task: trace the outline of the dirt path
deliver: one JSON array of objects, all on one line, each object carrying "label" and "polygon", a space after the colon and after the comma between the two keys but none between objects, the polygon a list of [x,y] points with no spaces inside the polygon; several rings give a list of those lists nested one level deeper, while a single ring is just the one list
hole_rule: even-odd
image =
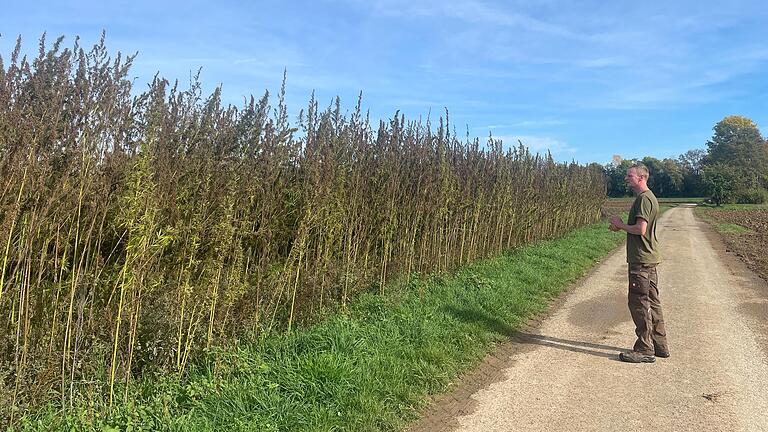
[{"label": "dirt path", "polygon": [[624,249],[620,248],[568,294],[550,315],[537,328],[502,346],[475,371],[467,375],[453,392],[440,398],[411,431],[637,431],[768,431],[768,293],[765,284],[725,251],[706,225],[695,220],[691,208],[679,207],[667,211],[659,224],[664,261],[659,268],[660,288],[672,357],[650,364],[629,364],[618,361],[617,353],[634,343],[634,330],[626,305],[626,269]]}]

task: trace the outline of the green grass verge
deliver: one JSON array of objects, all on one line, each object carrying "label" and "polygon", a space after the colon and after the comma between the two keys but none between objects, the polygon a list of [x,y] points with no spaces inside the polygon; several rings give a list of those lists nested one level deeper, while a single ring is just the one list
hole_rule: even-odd
[{"label": "green grass verge", "polygon": [[712,225],[719,233],[727,235],[731,235],[744,233],[751,232],[751,230],[738,224],[713,222]]},{"label": "green grass verge", "polygon": [[660,198],[657,200],[661,203],[692,203],[699,204],[704,203],[707,198],[705,197],[697,198],[699,197],[682,197],[676,198]]},{"label": "green grass verge", "polygon": [[763,211],[768,210],[768,204],[724,204],[720,206],[716,206],[711,204],[703,204],[696,209],[704,212],[709,211]]},{"label": "green grass verge", "polygon": [[130,388],[130,402],[107,410],[90,401],[62,413],[51,409],[28,414],[9,430],[62,430],[285,431],[394,431],[406,427],[426,401],[427,395],[442,392],[458,374],[478,364],[494,343],[506,340],[526,320],[546,309],[549,302],[625,240],[625,234],[608,232],[604,222],[574,231],[560,238],[467,266],[451,276],[418,280],[392,288],[386,296],[361,295],[345,314],[336,314],[318,325],[289,334],[273,337],[216,353],[193,369],[182,382],[171,376],[146,377]]},{"label": "green grass verge", "polygon": [[738,224],[720,222],[709,214],[710,212],[725,211],[749,211],[768,210],[768,205],[740,204],[726,204],[721,206],[706,205],[697,207],[695,210],[696,215],[706,222],[722,235],[736,235],[744,233],[753,232],[748,228]]}]

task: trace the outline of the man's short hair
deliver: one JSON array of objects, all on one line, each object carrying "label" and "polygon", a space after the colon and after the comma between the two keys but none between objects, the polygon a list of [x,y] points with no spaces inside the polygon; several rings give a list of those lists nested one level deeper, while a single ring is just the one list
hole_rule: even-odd
[{"label": "man's short hair", "polygon": [[649,171],[647,167],[644,164],[640,163],[635,163],[629,167],[631,168],[629,169],[634,169],[637,174],[646,179],[650,178],[649,177]]}]

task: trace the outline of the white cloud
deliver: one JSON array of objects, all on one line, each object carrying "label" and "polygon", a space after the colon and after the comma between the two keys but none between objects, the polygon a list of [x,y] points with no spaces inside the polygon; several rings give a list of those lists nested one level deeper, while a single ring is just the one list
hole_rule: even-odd
[{"label": "white cloud", "polygon": [[441,107],[441,104],[438,102],[433,100],[412,98],[408,98],[404,99],[393,101],[392,105],[396,107],[405,106],[425,107],[430,110],[433,107]]},{"label": "white cloud", "polygon": [[518,145],[518,141],[522,142],[532,153],[544,153],[548,150],[554,155],[564,156],[565,155],[572,155],[576,153],[578,149],[569,145],[565,142],[552,137],[542,136],[525,136],[503,135],[501,136],[495,136],[492,138],[502,140],[505,148],[513,147]]},{"label": "white cloud", "polygon": [[508,11],[484,1],[476,0],[455,0],[447,3],[441,0],[414,2],[410,0],[378,0],[362,2],[358,0],[350,0],[352,4],[365,5],[373,9],[377,15],[386,16],[411,18],[415,17],[432,18],[446,17],[459,20],[473,24],[508,27],[518,30],[523,29],[536,33],[571,38],[584,38],[585,36],[577,34],[566,27],[553,24],[526,14]]},{"label": "white cloud", "polygon": [[509,127],[512,128],[532,128],[543,127],[556,126],[565,124],[565,122],[560,120],[525,120],[510,124]]},{"label": "white cloud", "polygon": [[616,56],[617,57],[610,57],[588,58],[578,60],[574,61],[576,66],[581,67],[588,69],[593,68],[613,68],[630,66],[631,65],[628,59]]},{"label": "white cloud", "polygon": [[483,130],[506,129],[538,128],[542,128],[546,127],[563,125],[567,122],[560,120],[522,120],[517,122],[502,124],[494,124],[476,127],[471,128],[474,130],[483,131]]}]

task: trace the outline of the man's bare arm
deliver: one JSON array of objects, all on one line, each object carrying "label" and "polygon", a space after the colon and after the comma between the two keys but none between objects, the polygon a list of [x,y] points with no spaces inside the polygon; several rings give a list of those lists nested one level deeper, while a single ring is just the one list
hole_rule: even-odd
[{"label": "man's bare arm", "polygon": [[648,223],[645,219],[638,217],[635,224],[630,225],[623,223],[621,219],[617,216],[612,216],[610,220],[611,226],[625,231],[628,233],[638,235],[645,235],[647,228]]}]

